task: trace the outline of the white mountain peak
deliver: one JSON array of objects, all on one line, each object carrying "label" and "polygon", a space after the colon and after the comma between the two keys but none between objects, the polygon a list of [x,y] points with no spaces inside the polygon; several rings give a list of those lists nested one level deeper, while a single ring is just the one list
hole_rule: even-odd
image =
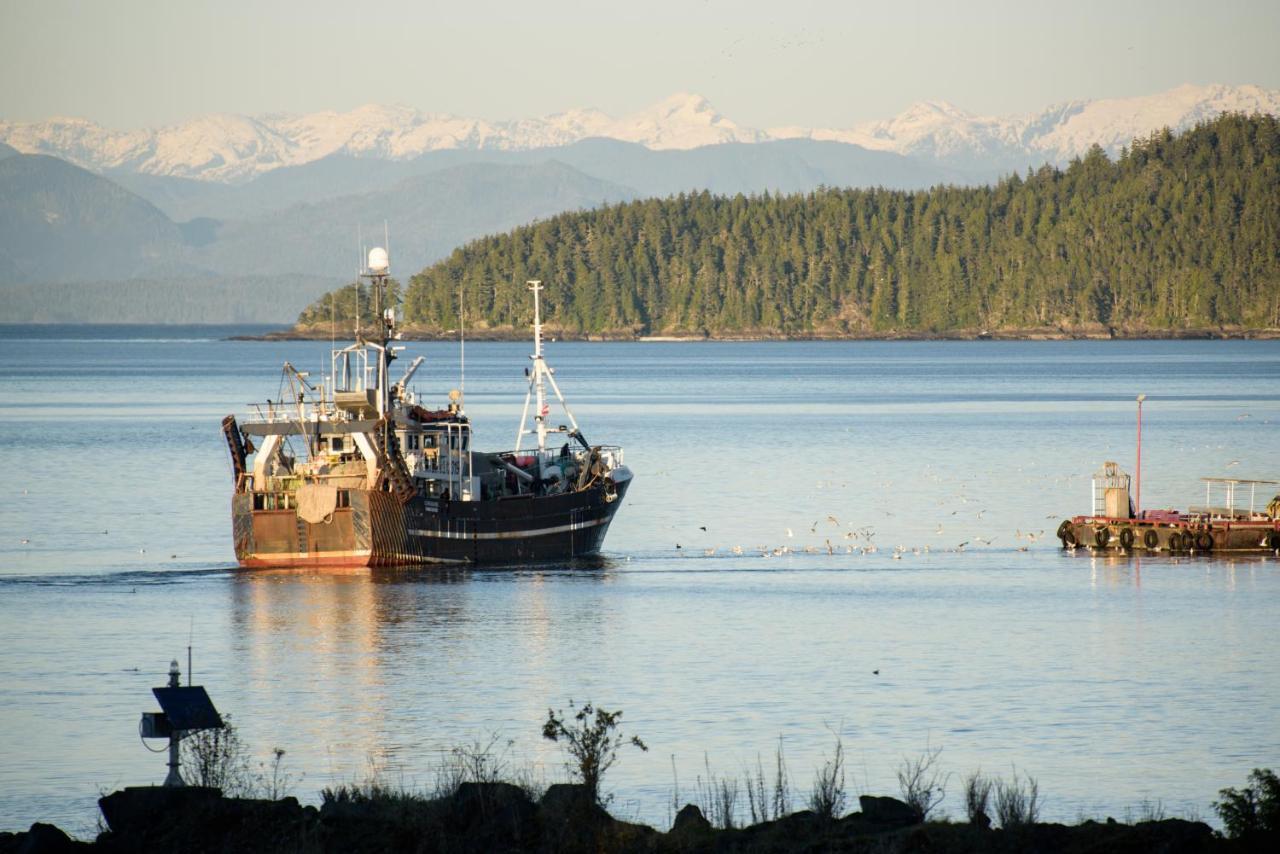
[{"label": "white mountain peak", "polygon": [[853,144],[871,149],[942,160],[957,166],[985,170],[1068,160],[1098,143],[1113,154],[1136,138],[1166,126],[1179,130],[1227,111],[1280,114],[1280,92],[1253,85],[1183,85],[1161,93],[1137,97],[1068,101],[1026,115],[980,116],[943,100],[919,100],[894,117],[844,128],[780,127],[764,130],[741,126],[723,115],[703,95],[681,91],[625,116],[613,117],[595,108],[573,108],[539,118],[496,121],[423,111],[407,105],[368,103],[346,111],[325,110],[306,114],[273,113],[250,116],[222,113],[205,115],[156,129],[113,130],[83,118],[57,117],[37,122],[0,122],[0,140],[23,152],[51,154],[95,170],[115,169],[227,182],[245,180],[280,167],[307,163],[333,154],[399,160],[442,149],[530,149],[565,145],[596,136],[637,143],[652,149],[684,149],[729,142],[750,143],[799,137]]},{"label": "white mountain peak", "polygon": [[677,92],[650,106],[646,111],[661,112],[671,115],[679,113],[688,114],[704,113],[709,111],[715,113],[714,109],[707,99],[699,94],[686,92]]},{"label": "white mountain peak", "polygon": [[971,114],[944,100],[936,100],[929,99],[916,102],[910,106],[901,114],[899,118],[907,116],[933,117],[938,116],[950,118],[970,118]]}]

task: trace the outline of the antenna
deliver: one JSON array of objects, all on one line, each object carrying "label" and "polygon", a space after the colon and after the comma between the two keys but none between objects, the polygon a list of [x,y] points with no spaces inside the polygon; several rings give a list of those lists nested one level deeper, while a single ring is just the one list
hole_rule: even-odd
[{"label": "antenna", "polygon": [[460,403],[465,404],[465,307],[463,297],[463,289],[460,285],[459,292],[460,345],[460,380],[459,389]]},{"label": "antenna", "polygon": [[192,646],[193,638],[194,616],[190,614],[189,619],[189,640],[187,649],[188,655],[188,686],[192,686]]},{"label": "antenna", "polygon": [[360,325],[361,316],[359,299],[360,279],[364,269],[365,259],[365,252],[362,235],[362,226],[358,225],[358,256],[357,277],[354,289],[355,301],[355,337],[359,341],[360,333]]}]

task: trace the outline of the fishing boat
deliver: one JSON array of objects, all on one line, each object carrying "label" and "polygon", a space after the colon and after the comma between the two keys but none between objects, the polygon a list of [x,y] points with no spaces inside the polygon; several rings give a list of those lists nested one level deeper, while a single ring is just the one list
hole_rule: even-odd
[{"label": "fishing boat", "polygon": [[[372,335],[356,334],[354,344],[331,350],[330,373],[316,381],[286,362],[283,373],[288,395],[256,406],[242,422],[230,414],[222,422],[235,480],[231,509],[235,553],[241,567],[330,566],[381,566],[415,564],[502,564],[569,559],[598,552],[632,479],[620,446],[589,443],[564,398],[543,352],[539,280],[527,283],[533,300],[533,349],[524,406],[513,450],[490,452],[475,450],[461,387],[450,391],[443,408],[428,408],[408,385],[425,360],[419,355],[394,382],[390,367],[405,347],[396,343],[396,310],[382,306],[390,269],[387,251],[371,249],[360,278],[368,280],[378,322]],[[548,388],[564,414],[564,423],[552,423]],[[521,447],[533,436],[533,447]]]},{"label": "fishing boat", "polygon": [[1185,510],[1163,509],[1138,509],[1130,498],[1130,477],[1114,461],[1107,461],[1091,480],[1092,513],[1064,520],[1056,531],[1063,548],[1125,553],[1141,552],[1192,553],[1280,553],[1280,495],[1276,495],[1263,507],[1259,505],[1259,490],[1264,497],[1280,485],[1278,481],[1205,476],[1205,503]]}]

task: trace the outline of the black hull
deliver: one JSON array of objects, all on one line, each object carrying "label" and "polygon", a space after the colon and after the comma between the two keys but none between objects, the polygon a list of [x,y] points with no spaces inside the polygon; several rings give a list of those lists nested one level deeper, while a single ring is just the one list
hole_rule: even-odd
[{"label": "black hull", "polygon": [[598,553],[629,485],[629,479],[568,494],[468,502],[414,498],[404,505],[387,492],[351,490],[350,506],[339,509],[328,522],[307,523],[292,510],[252,510],[252,495],[238,494],[233,498],[233,523],[238,563],[246,567],[274,567],[315,565],[386,566],[417,564],[511,564],[564,560]]}]

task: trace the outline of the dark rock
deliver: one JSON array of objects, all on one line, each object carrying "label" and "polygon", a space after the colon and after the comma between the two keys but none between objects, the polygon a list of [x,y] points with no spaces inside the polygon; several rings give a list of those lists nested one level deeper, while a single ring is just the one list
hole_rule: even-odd
[{"label": "dark rock", "polygon": [[459,785],[452,798],[455,815],[467,815],[474,814],[489,815],[495,812],[514,809],[531,815],[536,809],[525,790],[513,784],[500,782],[486,783],[465,782]]},{"label": "dark rock", "polygon": [[314,815],[305,812],[294,797],[277,801],[223,798],[217,789],[140,787],[112,793],[98,801],[111,831],[99,836],[95,848],[108,852],[158,851],[233,851],[240,852],[271,851],[293,848],[314,829]]},{"label": "dark rock", "polygon": [[527,850],[532,846],[538,835],[538,808],[523,789],[513,784],[497,782],[493,783],[462,783],[451,800],[448,817],[450,830],[465,841],[472,850]]},{"label": "dark rock", "polygon": [[739,850],[753,852],[785,852],[805,850],[832,850],[829,846],[830,840],[857,834],[847,832],[838,824],[833,826],[831,822],[822,819],[810,810],[802,810],[773,820],[747,826],[731,833],[737,837],[737,845],[722,845],[728,834],[722,831],[717,839],[716,850]]},{"label": "dark rock", "polygon": [[687,804],[677,813],[670,833],[683,837],[704,835],[710,833],[712,829],[711,823],[705,817],[697,806],[692,804]]},{"label": "dark rock", "polygon": [[121,791],[114,792],[99,799],[99,806],[104,818],[112,832],[119,835],[144,834],[159,826],[166,825],[174,821],[176,816],[194,809],[206,808],[222,798],[221,791],[215,788],[195,787],[128,787]]},{"label": "dark rock", "polygon": [[552,784],[539,801],[539,806],[544,822],[550,821],[554,823],[566,820],[604,822],[612,821],[612,817],[591,797],[585,785],[581,784]]},{"label": "dark rock", "polygon": [[919,823],[919,817],[914,809],[907,804],[895,798],[861,795],[859,801],[862,815],[867,823],[890,828],[906,827]]},{"label": "dark rock", "polygon": [[[1165,819],[1158,821],[1141,822],[1131,826],[1121,824],[1110,826],[1106,846],[1109,850],[1117,852],[1162,852],[1166,854],[1191,854],[1212,849],[1217,841],[1211,828],[1202,822],[1193,822],[1180,819]],[[1267,846],[1269,850],[1275,850],[1274,846]]]},{"label": "dark rock", "polygon": [[38,822],[33,824],[13,850],[19,854],[67,854],[89,847],[84,843],[80,843],[73,840],[61,829],[53,825]]},{"label": "dark rock", "polygon": [[541,850],[566,854],[581,852],[626,852],[651,850],[658,832],[647,826],[616,820],[591,797],[585,786],[578,784],[556,784],[549,787],[539,803],[539,817],[542,831]]}]

